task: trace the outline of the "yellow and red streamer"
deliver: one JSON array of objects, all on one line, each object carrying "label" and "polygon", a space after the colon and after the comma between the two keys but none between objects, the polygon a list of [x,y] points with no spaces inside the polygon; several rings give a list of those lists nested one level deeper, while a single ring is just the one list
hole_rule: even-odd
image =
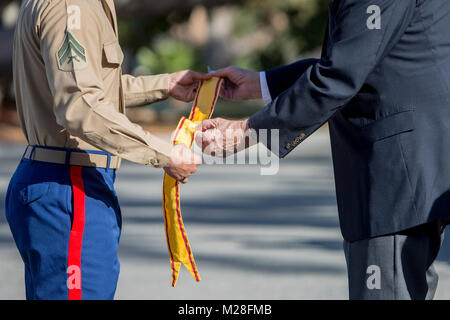
[{"label": "yellow and red streamer", "polygon": [[[166,237],[170,258],[172,274],[172,286],[174,287],[177,282],[181,265],[184,264],[187,269],[197,281],[201,281],[186,233],[181,213],[180,204],[180,193],[179,182],[166,174],[165,173],[163,185],[163,203]],[[199,86],[189,118],[184,117],[180,120],[172,140],[172,144],[184,143],[187,147],[192,147],[194,140],[195,127],[202,121],[211,117],[218,99],[220,90],[222,83],[222,79],[216,78],[212,78],[209,80],[200,82]]]}]

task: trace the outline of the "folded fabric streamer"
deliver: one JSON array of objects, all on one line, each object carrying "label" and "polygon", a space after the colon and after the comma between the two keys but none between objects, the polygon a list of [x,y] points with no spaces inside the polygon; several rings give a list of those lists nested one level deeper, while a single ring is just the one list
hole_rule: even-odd
[{"label": "folded fabric streamer", "polygon": [[[163,185],[163,204],[166,236],[171,265],[172,275],[172,286],[175,287],[178,279],[181,262],[198,282],[201,279],[198,272],[184,226],[181,213],[180,204],[180,193],[179,182],[165,173]],[[189,118],[184,117],[180,120],[172,140],[172,144],[184,143],[187,147],[192,147],[194,140],[194,134],[196,126],[202,121],[211,117],[218,99],[220,90],[222,83],[222,79],[216,78],[211,79],[200,83],[194,102]]]}]

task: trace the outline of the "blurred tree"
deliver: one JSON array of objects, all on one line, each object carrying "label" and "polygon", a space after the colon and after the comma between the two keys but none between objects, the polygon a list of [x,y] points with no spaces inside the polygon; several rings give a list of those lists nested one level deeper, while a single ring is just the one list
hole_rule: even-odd
[{"label": "blurred tree", "polygon": [[[117,9],[119,16],[119,30],[121,43],[131,57],[131,72],[138,74],[155,74],[187,69],[206,71],[206,67],[218,68],[232,64],[255,70],[262,70],[289,63],[307,56],[317,56],[323,39],[326,23],[329,0],[243,0],[239,1],[203,0],[130,1],[116,0]],[[241,104],[229,104],[220,102],[216,111],[216,115],[241,117],[260,108],[259,104],[247,103],[243,109]],[[158,112],[168,111],[166,106],[155,106]],[[184,112],[185,106],[178,104],[180,112]]]},{"label": "blurred tree", "polygon": [[[317,55],[322,41],[326,23],[328,0],[166,0],[162,1],[146,0],[114,0],[119,18],[119,27],[120,41],[127,58],[124,65],[125,71],[137,74],[152,74],[172,72],[182,69],[193,69],[205,72],[207,67],[218,68],[232,64],[256,70],[261,70],[289,63],[305,56]],[[260,106],[251,102],[243,108],[239,105],[231,104],[224,107],[220,103],[217,109],[218,114],[240,116]],[[0,10],[3,14],[11,0],[0,0]],[[155,107],[157,111],[167,109],[167,102]],[[10,51],[11,46],[3,46]],[[9,60],[5,65],[10,66]]]},{"label": "blurred tree", "polygon": [[[132,8],[128,8],[120,22],[121,43],[137,55],[136,64],[144,67],[151,72],[173,71],[182,68],[199,68],[203,70],[207,64],[217,67],[229,64],[235,64],[252,69],[263,69],[287,63],[311,53],[321,45],[326,24],[328,0],[248,0],[239,5],[214,6],[214,2],[223,4],[223,1],[185,1],[174,1],[154,2],[144,1],[138,6],[145,11],[152,12],[150,16],[127,17],[127,12],[134,12]],[[187,10],[189,3],[208,3],[209,9],[205,9],[207,21],[203,27],[192,27],[199,19],[198,6]],[[201,44],[192,33],[204,32],[201,29],[207,29],[207,41]],[[172,8],[176,4],[180,5],[183,10]],[[164,12],[164,15],[157,15],[156,12]],[[117,1],[119,9],[121,1]]]},{"label": "blurred tree", "polygon": [[148,0],[115,0],[116,9],[119,15],[124,17],[149,16],[164,16],[174,11],[183,12],[189,12],[194,6],[201,5],[208,7],[214,7],[219,5],[239,3],[245,2],[245,0],[169,0],[160,1]]},{"label": "blurred tree", "polygon": [[139,73],[145,73],[145,72],[154,74],[175,72],[188,67],[190,68],[196,65],[196,56],[194,50],[186,43],[170,38],[161,38],[153,44],[152,49],[148,47],[141,47],[137,53],[137,62],[143,68],[139,70]]}]

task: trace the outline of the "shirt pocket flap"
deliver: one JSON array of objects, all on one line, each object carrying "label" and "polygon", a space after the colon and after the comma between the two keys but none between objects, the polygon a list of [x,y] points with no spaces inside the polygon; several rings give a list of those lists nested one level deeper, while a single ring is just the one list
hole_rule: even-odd
[{"label": "shirt pocket flap", "polygon": [[104,55],[105,59],[108,64],[115,65],[117,66],[122,64],[124,57],[124,56],[118,41],[116,40],[114,41],[109,43],[105,43],[103,46]]}]

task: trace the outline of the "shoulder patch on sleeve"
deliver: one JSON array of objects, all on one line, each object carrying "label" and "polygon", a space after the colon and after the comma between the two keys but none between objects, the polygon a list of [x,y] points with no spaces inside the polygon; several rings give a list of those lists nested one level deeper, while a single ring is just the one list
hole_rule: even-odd
[{"label": "shoulder patch on sleeve", "polygon": [[88,65],[87,58],[86,50],[78,40],[74,36],[74,35],[67,31],[63,42],[60,48],[58,49],[56,58],[57,58],[58,65],[59,69],[63,71],[67,71],[80,70],[84,68]]}]

